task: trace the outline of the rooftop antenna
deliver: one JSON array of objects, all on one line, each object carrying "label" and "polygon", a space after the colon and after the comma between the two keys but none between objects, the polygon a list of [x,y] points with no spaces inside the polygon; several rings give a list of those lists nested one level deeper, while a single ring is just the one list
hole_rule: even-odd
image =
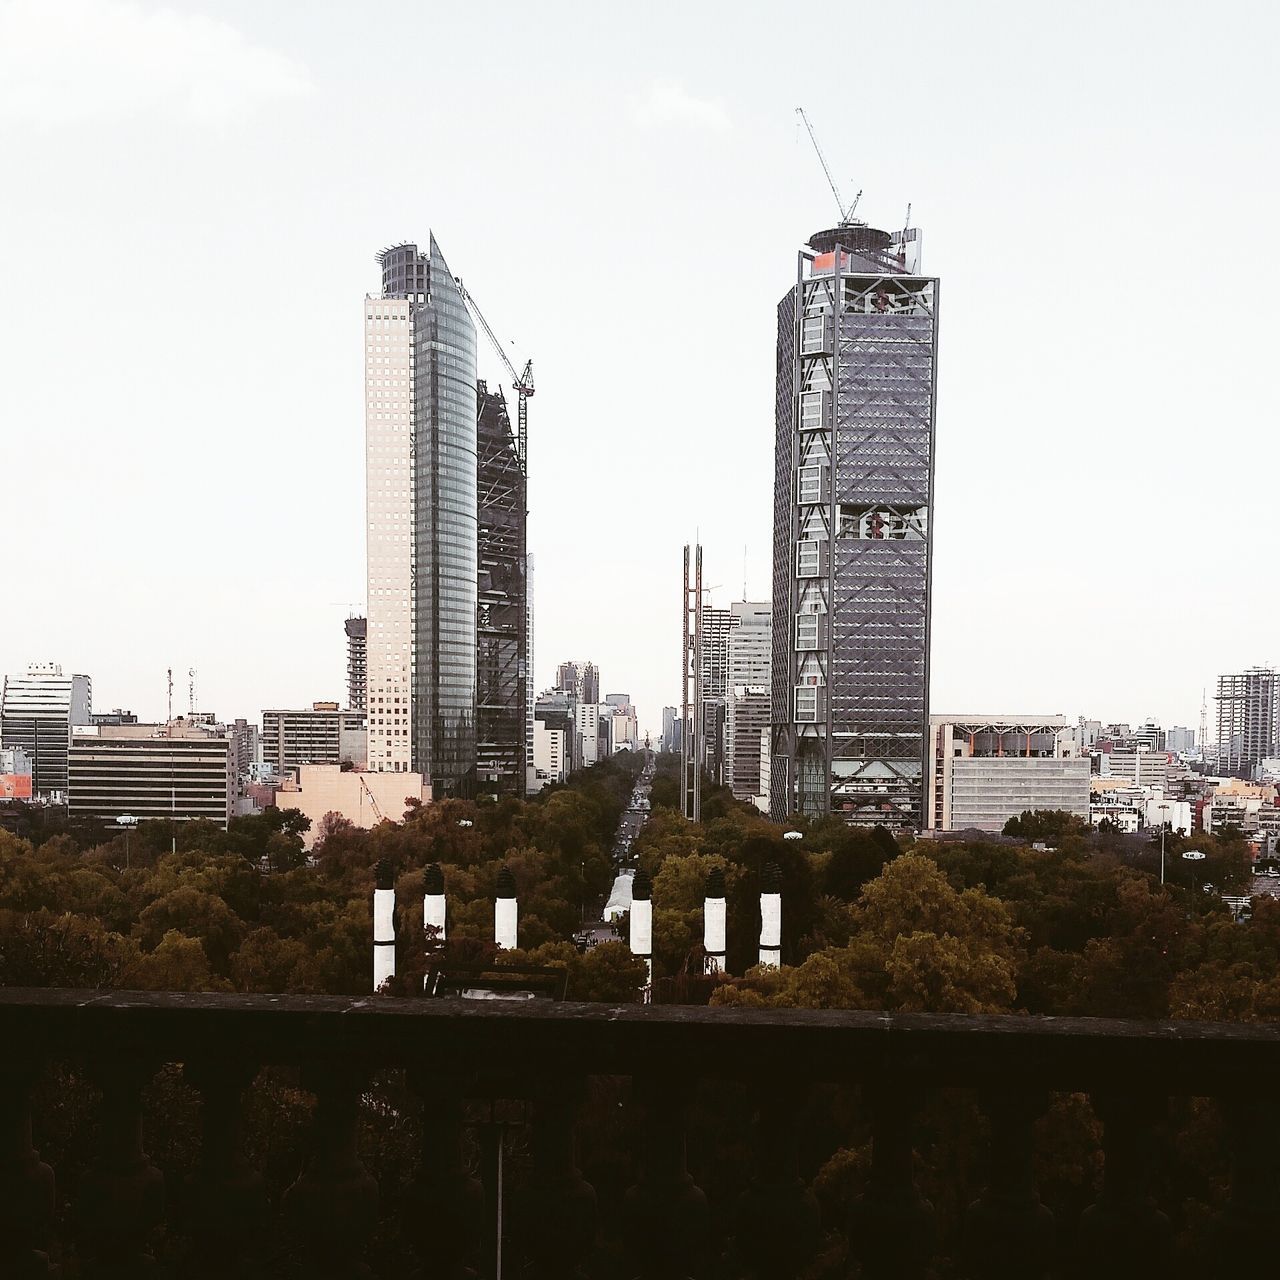
[{"label": "rooftop antenna", "polygon": [[189,668],[189,718],[194,721],[196,713],[196,670],[193,668]]},{"label": "rooftop antenna", "polygon": [[805,125],[839,210],[841,226],[850,223],[862,194],[860,189],[853,202],[846,210],[812,126],[802,107],[796,107],[796,114]]},{"label": "rooftop antenna", "polygon": [[908,202],[903,228],[904,232],[910,229],[911,208],[912,208],[911,202]]},{"label": "rooftop antenna", "polygon": [[173,683],[173,674],[171,666],[167,671],[168,701],[167,722],[171,723],[173,718],[172,711]]},{"label": "rooftop antenna", "polygon": [[748,548],[744,543],[743,584],[743,591],[742,598],[744,602],[748,599],[747,592],[747,562]]}]

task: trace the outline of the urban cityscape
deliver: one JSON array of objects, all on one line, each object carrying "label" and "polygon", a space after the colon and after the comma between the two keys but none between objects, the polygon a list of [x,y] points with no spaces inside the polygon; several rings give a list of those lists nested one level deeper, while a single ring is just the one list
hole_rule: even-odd
[{"label": "urban cityscape", "polygon": [[0,0],[0,127],[15,178],[0,253],[6,555],[0,711],[0,1280],[1128,1280],[1269,1274],[1280,1135],[1264,1086],[1280,1059],[1280,636],[1266,574],[1276,495],[1270,305],[1280,257],[1254,225],[1272,190],[1270,60],[1280,16],[1238,0],[1212,21],[1144,1],[1049,16],[1003,0],[789,13],[753,3],[582,13],[569,6],[211,5],[205,0]]}]

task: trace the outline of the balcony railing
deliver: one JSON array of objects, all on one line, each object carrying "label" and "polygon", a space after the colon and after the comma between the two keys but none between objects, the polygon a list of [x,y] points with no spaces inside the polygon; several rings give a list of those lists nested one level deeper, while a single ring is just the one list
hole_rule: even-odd
[{"label": "balcony railing", "polygon": [[[816,1198],[801,1177],[798,1118],[812,1089],[856,1085],[872,1141],[865,1188],[843,1221],[852,1276],[925,1277],[941,1255],[946,1275],[977,1277],[1101,1276],[1156,1277],[1179,1274],[1169,1212],[1153,1198],[1160,1126],[1171,1095],[1217,1099],[1230,1155],[1230,1184],[1209,1269],[1198,1274],[1273,1274],[1280,1146],[1273,1106],[1250,1101],[1274,1082],[1280,1062],[1279,1026],[500,1001],[362,999],[0,989],[0,1277],[53,1275],[48,1255],[64,1260],[64,1276],[422,1275],[593,1276],[786,1278],[803,1274],[823,1230]],[[936,1089],[973,1090],[988,1121],[985,1178],[953,1239],[939,1236],[936,1213],[917,1188],[913,1116]],[[1065,1234],[1036,1194],[1034,1125],[1055,1092],[1088,1094],[1102,1130],[1097,1197]],[[291,1072],[314,1101],[297,1173],[277,1202],[247,1158],[241,1135],[246,1093],[264,1068]],[[706,1102],[708,1081],[738,1092],[754,1159],[735,1205],[709,1204],[686,1152],[686,1126]],[[96,1134],[73,1187],[55,1189],[55,1173],[32,1148],[33,1098],[44,1095],[46,1073],[69,1071],[97,1087]],[[617,1156],[624,1177],[598,1194],[578,1169],[575,1136],[590,1077],[618,1077],[616,1109],[637,1108],[636,1149]],[[155,1073],[175,1063],[200,1099],[200,1131],[189,1170],[166,1178],[144,1151],[142,1134],[160,1122],[143,1101]],[[404,1123],[413,1125],[421,1161],[398,1186],[360,1150],[359,1134],[375,1101],[371,1080],[402,1080]],[[419,1270],[369,1259],[370,1242],[393,1203]],[[183,1260],[157,1272],[149,1251],[166,1220],[187,1244]],[[503,1190],[503,1151],[517,1148],[531,1172],[520,1189]]]}]

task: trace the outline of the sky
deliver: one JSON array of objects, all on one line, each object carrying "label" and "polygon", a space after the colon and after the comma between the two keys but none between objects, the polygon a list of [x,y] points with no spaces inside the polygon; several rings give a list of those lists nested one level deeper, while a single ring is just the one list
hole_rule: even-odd
[{"label": "sky", "polygon": [[[931,706],[936,711],[1050,713],[1194,726],[1217,673],[1280,660],[1274,570],[1279,502],[1275,359],[1279,270],[1274,62],[1280,11],[1265,3],[1024,2],[766,3],[303,3],[0,0],[0,533],[7,549],[0,602],[0,672],[47,660],[93,676],[95,705],[163,717],[169,667],[181,710],[195,668],[198,706],[227,718],[344,696],[344,617],[365,600],[361,300],[379,287],[378,248],[435,236],[519,365],[532,356],[538,388],[530,407],[530,547],[535,555],[535,676],[541,688],[569,657],[598,663],[604,692],[630,692],[648,729],[679,696],[681,546],[700,537],[714,603],[767,598],[770,580],[775,307],[794,279],[797,246],[838,219],[835,202],[794,108],[807,109],[842,193],[875,225],[922,227],[924,268],[941,282]],[[482,349],[480,376],[500,379],[496,358]]]}]

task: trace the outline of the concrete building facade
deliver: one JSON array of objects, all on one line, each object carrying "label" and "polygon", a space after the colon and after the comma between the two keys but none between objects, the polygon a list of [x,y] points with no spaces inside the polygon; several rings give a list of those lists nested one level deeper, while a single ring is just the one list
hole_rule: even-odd
[{"label": "concrete building facade", "polygon": [[1079,752],[1076,733],[1064,717],[988,715],[964,716],[935,715],[930,717],[932,751],[928,776],[930,800],[926,829],[941,831],[976,829],[998,833],[1009,819],[1033,810],[1061,810],[1089,820],[1091,761]]},{"label": "concrete building facade", "polygon": [[96,818],[107,823],[127,814],[140,820],[209,820],[224,828],[232,815],[235,788],[231,742],[218,726],[178,719],[166,724],[139,724],[74,727],[69,752],[68,808],[72,817]]},{"label": "concrete building facade", "polygon": [[346,637],[347,673],[347,707],[352,710],[365,711],[367,706],[367,617],[350,617],[345,620],[344,627]]},{"label": "concrete building facade", "polygon": [[264,709],[260,745],[261,759],[278,772],[297,768],[305,764],[343,764],[364,768],[366,761],[366,715],[362,712],[339,709],[337,702],[317,702],[309,709]]},{"label": "concrete building facade", "polygon": [[431,792],[421,775],[411,772],[399,775],[358,770],[343,770],[339,765],[303,765],[275,791],[275,805],[281,809],[296,809],[311,819],[311,827],[303,836],[305,849],[310,850],[325,832],[325,819],[331,815],[343,818],[362,829],[371,829],[383,820],[400,821],[410,800],[430,803]]},{"label": "concrete building facade", "polygon": [[1218,723],[1216,769],[1221,774],[1247,779],[1252,778],[1264,759],[1276,753],[1278,735],[1280,731],[1280,682],[1274,668],[1254,667],[1244,672],[1219,676],[1217,688]]}]

